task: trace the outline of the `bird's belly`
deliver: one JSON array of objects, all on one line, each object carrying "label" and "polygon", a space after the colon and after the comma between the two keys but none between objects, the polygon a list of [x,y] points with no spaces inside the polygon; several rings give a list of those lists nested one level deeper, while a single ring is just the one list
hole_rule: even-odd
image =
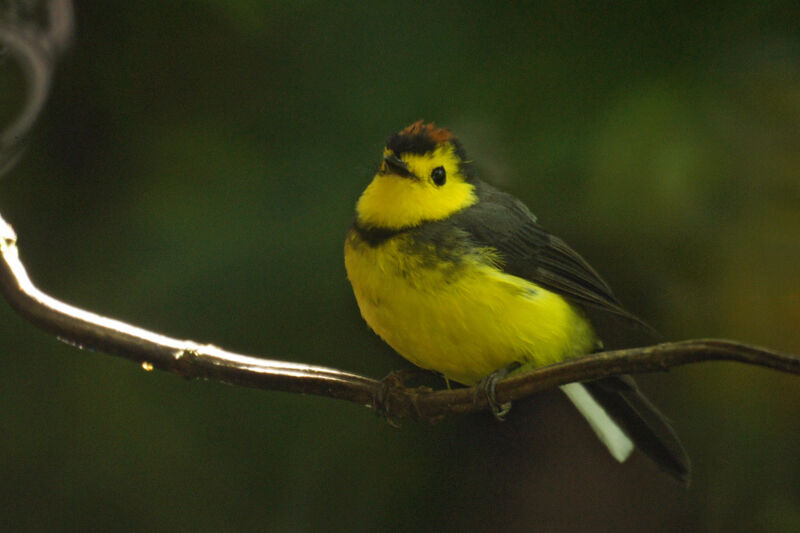
[{"label": "bird's belly", "polygon": [[465,384],[472,384],[494,371],[515,362],[528,363],[537,366],[553,363],[591,351],[596,341],[592,329],[583,314],[558,295],[520,278],[506,274],[490,264],[474,259],[465,259],[458,265],[421,259],[399,251],[396,244],[389,242],[377,247],[355,246],[348,240],[345,253],[346,268],[362,315],[371,328],[401,355],[418,366],[440,372],[450,379]]}]

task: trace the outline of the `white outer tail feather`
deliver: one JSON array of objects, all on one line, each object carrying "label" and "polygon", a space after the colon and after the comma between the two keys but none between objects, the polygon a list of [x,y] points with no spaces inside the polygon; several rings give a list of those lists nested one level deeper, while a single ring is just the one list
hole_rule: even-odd
[{"label": "white outer tail feather", "polygon": [[608,449],[612,456],[621,463],[629,457],[634,448],[633,442],[622,430],[599,403],[595,400],[581,383],[570,383],[560,387],[577,409],[584,417],[598,437]]}]

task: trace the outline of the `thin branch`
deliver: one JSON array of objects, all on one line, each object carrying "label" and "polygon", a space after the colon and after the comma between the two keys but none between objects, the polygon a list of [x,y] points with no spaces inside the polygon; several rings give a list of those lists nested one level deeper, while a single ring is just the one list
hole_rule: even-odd
[{"label": "thin branch", "polygon": [[[376,380],[330,368],[264,359],[230,352],[211,345],[175,339],[86,311],[62,302],[40,291],[30,280],[20,259],[15,231],[0,216],[0,290],[10,304],[26,319],[62,340],[78,347],[120,356],[139,363],[148,370],[155,368],[188,377],[212,379],[255,388],[312,394],[350,401],[369,406],[392,418],[436,419],[447,415],[485,410],[488,406],[485,397],[467,389],[433,391],[426,388],[407,388],[397,379]],[[504,402],[518,400],[533,393],[571,382],[589,380],[626,373],[650,372],[701,361],[728,360],[763,366],[800,375],[800,357],[724,340],[693,340],[596,354],[536,370],[504,380],[497,385],[497,401]],[[23,24],[18,20],[0,22],[0,44],[6,47],[22,67],[28,87],[25,107],[15,121],[0,133],[0,176],[17,161],[22,144],[40,113],[48,96],[57,55],[68,46],[73,30],[72,6],[70,0],[51,0],[46,4],[47,24],[43,28],[31,23]]]},{"label": "thin branch", "polygon": [[19,20],[19,16],[9,17],[5,20],[0,20],[0,46],[7,50],[20,66],[25,77],[26,85],[26,100],[21,112],[0,134],[0,176],[9,171],[18,161],[24,147],[24,142],[47,101],[58,54],[64,51],[69,45],[73,32],[73,15],[71,2],[67,0],[50,0],[46,5],[46,25],[42,28],[34,22]]},{"label": "thin branch", "polygon": [[[800,375],[800,356],[729,340],[713,339],[697,339],[677,342],[663,343],[651,346],[595,353],[582,358],[571,360],[512,376],[498,383],[496,397],[498,404],[518,400],[539,392],[572,382],[587,381],[618,375],[665,371],[673,367],[708,361],[730,361],[765,367],[792,374]],[[488,408],[483,395],[475,395],[474,389],[462,389],[433,392],[400,389],[390,393],[389,401],[392,415],[428,419],[435,419],[441,416],[471,412]]]},{"label": "thin branch", "polygon": [[210,378],[234,384],[266,389],[323,395],[369,405],[379,383],[368,378],[328,368],[263,359],[225,351],[212,345],[204,345],[188,340],[178,340],[71,306],[44,293],[34,286],[20,260],[14,229],[0,217],[0,290],[12,306],[26,319],[65,342],[84,348],[120,356],[141,363],[146,370],[155,368],[172,372],[190,378]]},{"label": "thin branch", "polygon": [[[408,388],[394,378],[381,381],[335,369],[266,359],[229,352],[217,347],[188,340],[178,340],[68,305],[44,293],[34,286],[19,258],[16,233],[0,216],[0,290],[10,304],[26,319],[62,340],[78,347],[120,356],[139,363],[147,370],[155,368],[191,378],[204,378],[261,389],[312,394],[354,402],[371,407],[390,417],[434,420],[448,415],[486,410],[488,406],[484,397],[467,388],[433,391],[427,388]],[[537,392],[571,382],[591,380],[621,374],[659,371],[686,364],[715,360],[727,360],[761,366],[800,375],[800,357],[731,341],[707,339],[668,343],[647,347],[604,352],[546,367],[508,378],[497,385],[497,401],[504,402],[518,400]]]}]

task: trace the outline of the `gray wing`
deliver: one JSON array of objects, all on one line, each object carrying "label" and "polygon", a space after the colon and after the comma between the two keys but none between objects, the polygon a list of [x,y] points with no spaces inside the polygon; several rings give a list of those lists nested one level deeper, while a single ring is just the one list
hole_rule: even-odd
[{"label": "gray wing", "polygon": [[[625,309],[599,274],[577,253],[562,240],[548,233],[536,222],[536,218],[520,201],[481,182],[478,190],[481,201],[453,218],[460,228],[468,233],[476,244],[493,247],[500,253],[504,262],[502,268],[508,273],[531,281],[563,296],[583,308],[607,349],[646,344],[658,336],[655,331]],[[639,448],[667,472],[687,485],[690,478],[690,461],[672,427],[659,411],[643,396],[630,376],[618,376],[584,383],[587,389]]]},{"label": "gray wing", "polygon": [[479,183],[478,190],[481,201],[450,219],[468,233],[475,244],[495,248],[501,256],[503,271],[533,282],[564,297],[584,309],[607,347],[618,347],[652,341],[658,335],[654,330],[624,308],[605,281],[582,257],[559,238],[549,233],[538,224],[535,217],[521,201],[484,183]]}]

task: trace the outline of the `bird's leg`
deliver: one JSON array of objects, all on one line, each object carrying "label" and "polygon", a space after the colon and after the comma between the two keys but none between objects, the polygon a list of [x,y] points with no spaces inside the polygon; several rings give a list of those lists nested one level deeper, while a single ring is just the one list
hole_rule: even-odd
[{"label": "bird's leg", "polygon": [[475,394],[474,398],[476,402],[479,394],[484,394],[494,417],[499,421],[503,421],[505,417],[511,409],[511,402],[507,402],[503,404],[499,405],[496,399],[496,387],[497,383],[504,379],[510,374],[519,368],[522,364],[515,362],[507,366],[499,369],[481,379],[475,386]]},{"label": "bird's leg", "polygon": [[452,390],[451,384],[449,379],[446,376],[442,375],[443,380],[444,379],[447,390]]}]

